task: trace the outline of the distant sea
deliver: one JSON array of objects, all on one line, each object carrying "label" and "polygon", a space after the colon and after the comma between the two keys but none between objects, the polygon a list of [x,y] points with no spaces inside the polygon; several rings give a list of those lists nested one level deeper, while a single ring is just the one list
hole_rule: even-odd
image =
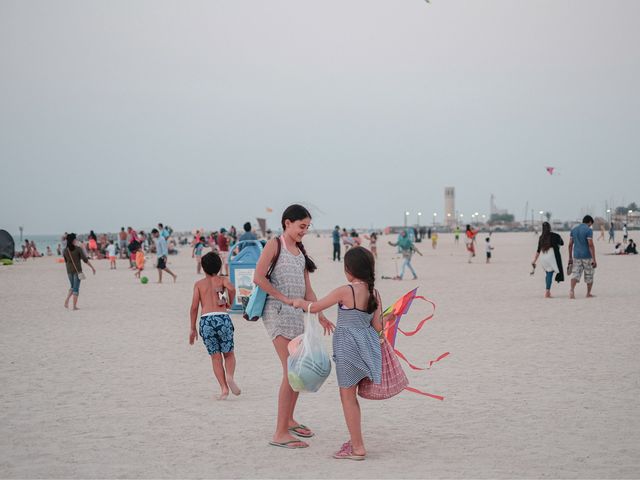
[{"label": "distant sea", "polygon": [[24,233],[23,235],[22,242],[20,242],[20,233],[10,233],[13,237],[15,243],[15,247],[16,251],[21,251],[21,246],[25,240],[34,241],[37,248],[40,253],[45,253],[47,245],[49,246],[55,254],[57,246],[61,241],[61,235],[31,235]]}]

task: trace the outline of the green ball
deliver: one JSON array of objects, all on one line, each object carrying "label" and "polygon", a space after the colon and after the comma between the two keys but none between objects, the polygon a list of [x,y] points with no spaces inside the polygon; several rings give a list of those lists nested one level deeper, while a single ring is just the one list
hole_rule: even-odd
[{"label": "green ball", "polygon": [[142,276],[140,280],[142,284],[147,284],[149,280],[146,276]]}]

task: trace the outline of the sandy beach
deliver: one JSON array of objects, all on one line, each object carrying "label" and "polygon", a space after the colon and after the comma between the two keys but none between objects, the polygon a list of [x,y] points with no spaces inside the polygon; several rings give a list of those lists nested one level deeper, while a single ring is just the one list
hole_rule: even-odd
[{"label": "sandy beach", "polygon": [[[296,418],[317,432],[308,449],[292,451],[267,446],[274,427],[280,367],[269,338],[260,322],[250,323],[235,314],[237,375],[243,394],[223,402],[213,400],[218,391],[203,342],[188,346],[188,313],[194,281],[198,278],[189,250],[170,257],[169,266],[179,276],[158,286],[152,259],[147,262],[148,285],[141,285],[120,259],[117,271],[109,271],[108,261],[94,261],[98,272],[82,283],[78,312],[62,308],[68,285],[64,267],[51,256],[0,268],[1,321],[0,326],[0,477],[7,478],[247,478],[257,477],[280,478],[636,478],[640,477],[640,333],[639,256],[603,256],[613,248],[604,242],[595,242],[598,258],[593,299],[584,299],[585,285],[578,285],[576,301],[568,300],[569,282],[552,286],[556,298],[545,300],[543,274],[528,275],[538,237],[524,233],[493,234],[494,257],[491,265],[484,265],[483,235],[479,240],[479,256],[468,265],[463,243],[455,246],[452,235],[441,235],[437,251],[426,241],[418,245],[425,255],[414,259],[419,281],[378,281],[385,306],[413,287],[438,304],[435,316],[415,338],[399,337],[397,347],[421,365],[447,351],[452,354],[426,372],[407,371],[412,386],[446,397],[442,402],[405,392],[388,401],[363,401],[363,429],[369,457],[363,462],[337,461],[330,456],[347,437],[334,373],[318,393],[301,396]],[[345,282],[341,263],[331,262],[331,239],[308,236],[304,245],[320,267],[311,279],[320,296]],[[379,239],[379,274],[395,275],[394,249],[386,244],[387,237]],[[402,321],[410,327],[431,311],[420,301]]]}]

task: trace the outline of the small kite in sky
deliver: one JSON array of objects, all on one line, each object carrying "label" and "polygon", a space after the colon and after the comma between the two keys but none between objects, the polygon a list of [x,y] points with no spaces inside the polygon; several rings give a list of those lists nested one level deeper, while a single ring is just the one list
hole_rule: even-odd
[{"label": "small kite in sky", "polygon": [[555,167],[551,167],[547,166],[548,167],[545,167],[547,172],[551,175],[555,174],[554,173]]}]

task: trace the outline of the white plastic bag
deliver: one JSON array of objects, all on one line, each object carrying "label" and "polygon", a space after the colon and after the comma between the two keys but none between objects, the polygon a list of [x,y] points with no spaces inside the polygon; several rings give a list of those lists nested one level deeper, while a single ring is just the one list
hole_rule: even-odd
[{"label": "white plastic bag", "polygon": [[290,354],[288,360],[288,380],[292,389],[297,392],[317,392],[331,372],[331,362],[322,338],[322,329],[315,315],[308,313],[305,317],[305,333],[290,341]]}]

